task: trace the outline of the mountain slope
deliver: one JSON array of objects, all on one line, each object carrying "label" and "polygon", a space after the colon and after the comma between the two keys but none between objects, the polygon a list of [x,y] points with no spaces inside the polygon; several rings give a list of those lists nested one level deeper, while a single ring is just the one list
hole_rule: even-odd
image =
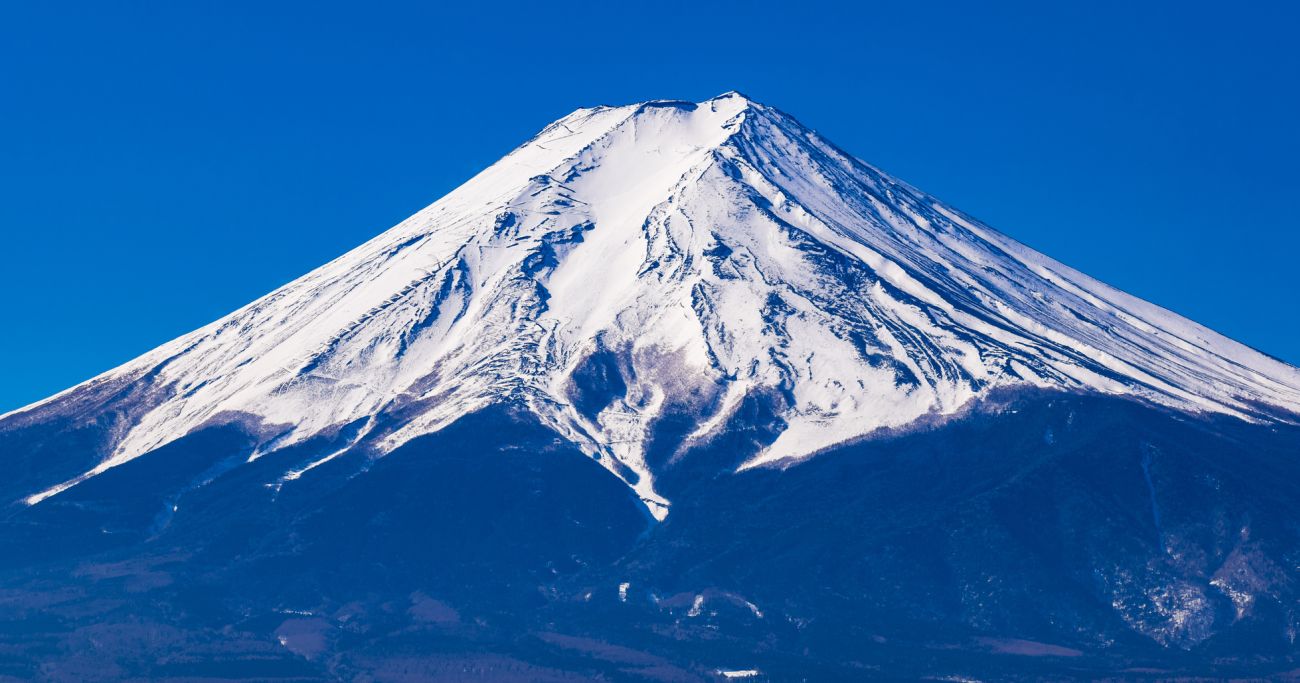
[{"label": "mountain slope", "polygon": [[[216,421],[255,420],[263,438],[252,458],[352,424],[352,442],[382,454],[496,401],[517,400],[631,484],[660,518],[668,511],[646,454],[656,424],[673,415],[690,415],[696,423],[673,448],[676,455],[715,436],[742,405],[761,405],[778,427],[749,454],[745,467],[799,457],[866,434],[953,412],[996,387],[1022,385],[1127,395],[1190,411],[1220,412],[1252,420],[1293,419],[1300,402],[1300,372],[1158,307],[1130,297],[1032,251],[844,153],[782,113],[733,93],[702,103],[664,102],[577,110],[433,205],[366,244],[234,313],[92,381],[0,419],[0,429],[45,419],[99,386],[125,382],[148,386],[99,408],[128,414],[101,443],[98,463],[84,472],[23,496],[34,503]],[[282,474],[282,482],[296,480],[332,456],[327,455]],[[596,392],[583,386],[592,376],[608,379]]]}]

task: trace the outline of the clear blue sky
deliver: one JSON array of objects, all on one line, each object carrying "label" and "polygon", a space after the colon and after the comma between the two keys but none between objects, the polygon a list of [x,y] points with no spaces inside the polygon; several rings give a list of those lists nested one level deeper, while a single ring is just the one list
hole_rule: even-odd
[{"label": "clear blue sky", "polygon": [[1300,165],[1300,59],[1297,3],[822,3],[694,2],[683,3],[522,3],[518,4],[179,2],[133,3],[6,2],[0,17],[0,411],[22,405],[96,374],[208,322],[360,243],[453,188],[552,120],[579,106],[660,98],[704,99],[733,88],[788,111],[850,151],[1064,262],[1293,363],[1300,362]]}]

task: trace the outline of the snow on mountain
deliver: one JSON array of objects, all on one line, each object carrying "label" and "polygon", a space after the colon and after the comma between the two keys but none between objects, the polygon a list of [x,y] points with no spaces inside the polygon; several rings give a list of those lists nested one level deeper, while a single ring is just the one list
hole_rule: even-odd
[{"label": "snow on mountain", "polygon": [[382,454],[492,403],[520,403],[626,480],[661,519],[670,505],[656,490],[646,451],[656,421],[670,414],[694,415],[696,426],[678,449],[679,455],[717,435],[746,400],[761,399],[784,430],[744,467],[797,458],[874,431],[953,412],[993,388],[1021,385],[1131,396],[1186,411],[1223,413],[1249,420],[1293,419],[1300,406],[1300,371],[1055,262],[847,154],[782,112],[732,92],[699,104],[667,101],[576,110],[436,203],[354,250],[228,316],[69,391],[0,418],[0,430],[17,419],[33,419],[97,385],[124,380],[155,386],[92,471],[25,499],[30,505],[200,428],[237,417],[257,420],[266,438],[253,458],[345,424],[357,424],[349,446],[282,475],[285,486],[354,445]]}]

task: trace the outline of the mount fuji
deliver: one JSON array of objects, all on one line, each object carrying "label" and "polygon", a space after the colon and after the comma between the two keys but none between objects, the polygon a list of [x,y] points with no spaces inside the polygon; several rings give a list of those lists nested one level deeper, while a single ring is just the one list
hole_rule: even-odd
[{"label": "mount fuji", "polygon": [[848,154],[786,114],[734,92],[703,102],[658,101],[575,110],[437,202],[350,252],[217,321],[39,403],[0,416],[0,494],[8,504],[0,517],[0,602],[13,617],[0,623],[0,674],[53,679],[230,677],[373,680],[707,680],[950,676],[1271,675],[1296,668],[1300,594],[1300,370],[1070,269]]}]

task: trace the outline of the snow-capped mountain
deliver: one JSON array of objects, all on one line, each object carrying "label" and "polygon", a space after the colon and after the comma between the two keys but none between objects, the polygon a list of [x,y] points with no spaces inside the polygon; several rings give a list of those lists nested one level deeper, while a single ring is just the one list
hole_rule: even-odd
[{"label": "snow-capped mountain", "polygon": [[654,681],[927,679],[964,680],[1263,678],[1292,676],[1300,664],[1300,371],[1067,268],[846,154],[787,115],[732,92],[702,103],[658,102],[577,110],[428,208],[342,257],[219,320],[112,371],[0,420],[0,636],[0,678],[31,680],[650,680]]},{"label": "snow-capped mountain", "polygon": [[733,92],[699,103],[668,101],[577,109],[451,193],[376,238],[237,311],[80,386],[0,418],[0,430],[66,415],[115,415],[91,468],[23,497],[30,506],[204,427],[234,421],[254,426],[260,440],[249,462],[327,432],[347,434],[337,448],[280,472],[273,486],[290,486],[339,454],[361,447],[378,457],[494,403],[520,404],[627,482],[661,519],[674,503],[656,485],[656,465],[646,456],[657,427],[673,416],[690,415],[693,422],[673,444],[671,458],[689,458],[693,447],[719,437],[742,406],[760,406],[775,428],[740,468],[801,458],[880,430],[954,413],[994,389],[1021,386],[1126,396],[1192,413],[1222,413],[1250,421],[1295,420],[1300,407],[1300,371],[1154,305],[1125,294],[1052,260],[842,151],[788,115]]}]

